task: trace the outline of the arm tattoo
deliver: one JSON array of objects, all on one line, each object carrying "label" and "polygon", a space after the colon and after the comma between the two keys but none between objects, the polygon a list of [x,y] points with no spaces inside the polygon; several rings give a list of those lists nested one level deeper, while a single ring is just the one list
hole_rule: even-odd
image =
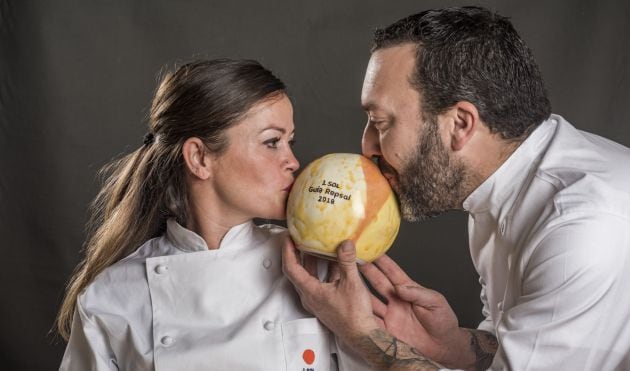
[{"label": "arm tattoo", "polygon": [[498,347],[498,343],[495,336],[485,331],[471,329],[467,329],[471,336],[470,341],[470,348],[475,357],[474,370],[487,370],[490,366],[493,360]]},{"label": "arm tattoo", "polygon": [[356,339],[356,346],[364,356],[369,363],[375,366],[380,370],[416,370],[420,371],[427,370],[437,370],[441,368],[440,365],[432,361],[415,349],[380,329],[372,330],[369,335]]}]

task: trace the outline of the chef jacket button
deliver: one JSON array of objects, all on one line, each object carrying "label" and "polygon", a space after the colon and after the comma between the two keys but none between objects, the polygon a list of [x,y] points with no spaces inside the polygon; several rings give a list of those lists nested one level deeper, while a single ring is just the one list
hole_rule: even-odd
[{"label": "chef jacket button", "polygon": [[275,327],[275,323],[272,321],[265,321],[263,325],[263,328],[268,331],[270,331],[274,329]]},{"label": "chef jacket button", "polygon": [[174,343],[174,339],[172,337],[168,336],[165,336],[161,338],[160,342],[165,346],[169,346],[173,344]]},{"label": "chef jacket button", "polygon": [[165,265],[160,265],[162,264],[155,266],[155,272],[158,274],[163,274],[167,272],[168,271],[168,267]]},{"label": "chef jacket button", "polygon": [[272,263],[272,262],[269,258],[265,258],[263,262],[263,266],[265,269],[269,269],[271,267]]}]

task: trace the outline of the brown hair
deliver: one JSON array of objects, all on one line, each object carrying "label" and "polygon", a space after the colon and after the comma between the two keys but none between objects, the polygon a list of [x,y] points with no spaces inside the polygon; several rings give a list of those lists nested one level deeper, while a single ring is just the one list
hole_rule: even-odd
[{"label": "brown hair", "polygon": [[408,43],[416,45],[415,70],[410,80],[412,85],[421,95],[423,109],[427,116],[434,117],[442,113],[459,101],[467,101],[474,104],[492,133],[497,133],[504,139],[521,141],[543,121],[549,117],[551,108],[542,76],[532,53],[508,19],[481,7],[462,7],[456,8],[434,9],[411,15],[375,32],[372,51]]},{"label": "brown hair", "polygon": [[69,338],[73,316],[78,296],[95,277],[105,269],[131,253],[144,242],[163,233],[168,218],[174,218],[181,224],[185,226],[189,216],[188,195],[182,151],[183,144],[189,137],[197,137],[203,140],[210,151],[221,154],[228,145],[225,130],[235,124],[256,103],[285,93],[285,85],[269,71],[255,61],[219,59],[191,62],[164,76],[153,98],[149,121],[149,133],[143,146],[131,153],[105,166],[101,171],[105,180],[102,188],[91,205],[91,216],[87,226],[87,238],[85,244],[85,257],[76,268],[69,282],[56,322],[57,331],[65,340]]}]

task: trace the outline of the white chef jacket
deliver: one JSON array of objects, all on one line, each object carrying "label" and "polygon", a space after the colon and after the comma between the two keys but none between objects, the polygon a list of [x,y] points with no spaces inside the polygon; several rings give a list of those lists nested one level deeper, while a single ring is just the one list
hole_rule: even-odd
[{"label": "white chef jacket", "polygon": [[302,308],[296,293],[281,271],[281,248],[286,231],[279,227],[259,227],[250,222],[229,229],[217,250],[209,250],[204,239],[169,219],[165,235],[148,241],[132,254],[104,270],[78,298],[71,334],[61,365],[60,370],[161,370],[297,370],[302,371],[363,370],[367,368],[362,361],[346,351],[330,332]]},{"label": "white chef jacket", "polygon": [[630,370],[630,149],[601,137],[577,130],[560,116],[552,115],[525,140],[500,168],[475,190],[464,202],[464,208],[469,211],[469,240],[471,256],[480,278],[484,320],[478,328],[496,334],[499,345],[491,370]]}]

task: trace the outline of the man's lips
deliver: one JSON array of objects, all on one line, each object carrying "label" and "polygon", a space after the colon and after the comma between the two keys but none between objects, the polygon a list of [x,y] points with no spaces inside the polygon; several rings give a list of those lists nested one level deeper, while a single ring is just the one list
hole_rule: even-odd
[{"label": "man's lips", "polygon": [[396,181],[396,176],[394,174],[390,173],[386,173],[382,172],[383,175],[387,180],[390,184],[390,185],[394,182]]},{"label": "man's lips", "polygon": [[293,182],[290,183],[292,184],[290,184],[286,187],[283,190],[283,191],[290,192],[292,188],[293,184]]},{"label": "man's lips", "polygon": [[377,160],[377,164],[379,168],[379,169],[383,175],[385,177],[392,188],[396,186],[397,184],[397,173],[394,168],[390,165],[383,159],[380,156]]}]

